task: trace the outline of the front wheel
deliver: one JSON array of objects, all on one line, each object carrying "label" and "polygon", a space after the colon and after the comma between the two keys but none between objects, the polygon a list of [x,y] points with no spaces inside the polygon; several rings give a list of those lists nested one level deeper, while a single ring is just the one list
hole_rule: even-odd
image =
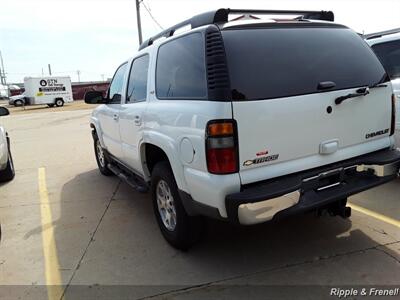
[{"label": "front wheel", "polygon": [[99,169],[102,174],[106,176],[114,175],[113,174],[113,173],[108,167],[109,162],[105,153],[97,136],[98,135],[95,135],[94,142],[94,148],[96,157],[96,161]]},{"label": "front wheel", "polygon": [[14,106],[17,107],[23,106],[23,104],[24,104],[22,100],[17,100],[14,102]]},{"label": "front wheel", "polygon": [[151,189],[154,213],[158,224],[162,234],[169,244],[178,249],[183,250],[187,250],[200,238],[203,231],[203,219],[200,217],[189,216],[186,212],[182,204],[174,177],[172,171],[168,162],[160,162],[156,164],[152,173]]},{"label": "front wheel", "polygon": [[0,170],[0,182],[2,182],[11,181],[15,176],[15,171],[13,161],[10,150],[8,152],[8,161],[5,169],[4,170]]}]

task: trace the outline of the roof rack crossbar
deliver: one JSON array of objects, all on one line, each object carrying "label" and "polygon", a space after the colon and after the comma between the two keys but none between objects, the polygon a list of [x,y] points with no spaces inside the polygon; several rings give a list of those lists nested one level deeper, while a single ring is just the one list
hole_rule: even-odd
[{"label": "roof rack crossbar", "polygon": [[363,35],[364,39],[372,39],[384,36],[385,35],[391,34],[398,33],[400,32],[400,28],[394,28],[396,29],[392,29],[384,31],[374,33],[366,34]]},{"label": "roof rack crossbar", "polygon": [[274,15],[300,15],[304,19],[312,19],[330,21],[334,21],[334,15],[332,11],[315,11],[293,10],[263,10],[241,9],[220,9],[200,14],[193,17],[164,30],[156,35],[150,38],[145,41],[140,45],[139,50],[143,49],[153,44],[154,41],[160,38],[165,37],[172,37],[175,31],[186,26],[191,26],[191,29],[197,28],[206,25],[213,24],[224,23],[228,22],[228,18],[229,14],[251,14]]}]

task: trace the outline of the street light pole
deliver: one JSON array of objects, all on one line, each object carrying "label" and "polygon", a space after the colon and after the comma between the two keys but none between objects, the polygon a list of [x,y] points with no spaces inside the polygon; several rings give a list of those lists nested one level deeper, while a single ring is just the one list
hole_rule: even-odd
[{"label": "street light pole", "polygon": [[3,59],[1,51],[0,52],[0,57],[1,65],[0,74],[1,84],[6,85],[6,79],[4,67]]},{"label": "street light pole", "polygon": [[143,44],[142,43],[142,30],[141,26],[140,9],[140,2],[143,0],[136,0],[136,4],[137,20],[138,31],[139,41],[139,45]]}]

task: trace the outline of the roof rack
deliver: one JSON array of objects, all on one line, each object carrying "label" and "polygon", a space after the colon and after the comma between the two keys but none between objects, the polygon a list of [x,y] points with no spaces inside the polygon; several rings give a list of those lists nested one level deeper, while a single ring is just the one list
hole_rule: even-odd
[{"label": "roof rack", "polygon": [[400,32],[400,28],[396,28],[394,29],[388,30],[374,33],[366,34],[363,35],[364,39],[368,39],[367,40],[381,37],[385,35],[391,34],[398,33]]},{"label": "roof rack", "polygon": [[186,26],[190,25],[192,29],[206,25],[213,24],[224,23],[228,22],[228,18],[229,14],[251,14],[274,15],[298,15],[302,16],[302,19],[312,19],[330,21],[334,21],[334,15],[332,11],[314,11],[292,10],[262,10],[240,9],[220,9],[200,14],[193,17],[177,24],[169,28],[164,30],[156,35],[150,38],[145,41],[140,45],[139,50],[143,49],[153,44],[154,41],[160,38],[165,37],[169,37],[173,36],[175,31]]}]

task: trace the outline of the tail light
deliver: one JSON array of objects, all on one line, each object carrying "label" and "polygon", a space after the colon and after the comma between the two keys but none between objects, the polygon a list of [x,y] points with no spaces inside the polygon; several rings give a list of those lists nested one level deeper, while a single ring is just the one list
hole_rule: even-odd
[{"label": "tail light", "polygon": [[396,98],[395,94],[392,94],[392,104],[391,121],[391,125],[390,136],[394,134],[395,132],[395,130],[396,108],[395,106]]},{"label": "tail light", "polygon": [[209,172],[215,174],[229,174],[238,172],[238,158],[237,133],[236,124],[234,120],[216,120],[208,122],[206,130],[206,151],[207,167]]}]

